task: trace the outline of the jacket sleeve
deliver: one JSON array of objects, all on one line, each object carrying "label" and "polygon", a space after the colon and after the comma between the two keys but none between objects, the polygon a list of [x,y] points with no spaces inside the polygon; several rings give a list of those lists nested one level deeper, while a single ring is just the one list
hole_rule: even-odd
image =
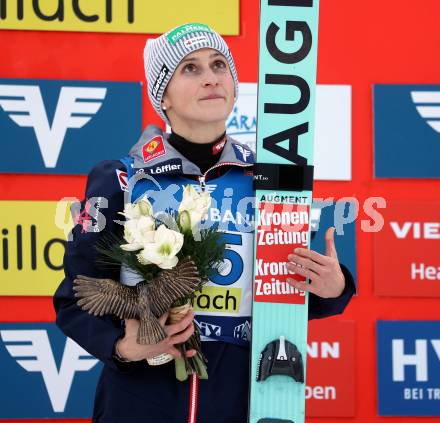
[{"label": "jacket sleeve", "polygon": [[323,298],[311,293],[309,295],[309,320],[322,318],[342,313],[356,291],[355,283],[353,277],[348,269],[344,265],[340,263],[341,269],[345,278],[345,287],[341,295],[335,298]]},{"label": "jacket sleeve", "polygon": [[86,199],[81,202],[81,210],[76,221],[66,248],[64,259],[64,265],[65,277],[58,288],[54,296],[54,305],[56,313],[56,323],[63,332],[91,354],[113,368],[120,368],[118,362],[113,358],[115,341],[125,334],[120,320],[111,316],[95,317],[82,310],[76,303],[73,291],[73,281],[79,274],[93,277],[119,279],[119,269],[110,270],[101,267],[96,264],[97,253],[96,244],[105,234],[118,232],[122,230],[122,226],[114,221],[122,219],[118,212],[123,210],[124,194],[118,179],[117,169],[123,169],[122,163],[118,161],[105,161],[93,168],[88,177],[86,191]]}]

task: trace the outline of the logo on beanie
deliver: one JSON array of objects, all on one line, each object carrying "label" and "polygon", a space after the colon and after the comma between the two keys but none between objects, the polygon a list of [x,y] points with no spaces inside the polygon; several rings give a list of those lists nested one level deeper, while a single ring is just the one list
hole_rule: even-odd
[{"label": "logo on beanie", "polygon": [[174,45],[183,37],[189,34],[196,32],[213,32],[207,25],[198,23],[189,23],[191,24],[186,24],[178,27],[169,33],[167,36],[168,41],[173,45]]},{"label": "logo on beanie", "polygon": [[184,46],[188,48],[189,48],[195,45],[200,44],[204,42],[208,42],[208,38],[205,36],[197,36],[199,37],[190,38],[185,40],[184,42]]},{"label": "logo on beanie", "polygon": [[162,67],[160,72],[153,86],[152,91],[152,95],[153,95],[156,100],[158,96],[158,93],[165,79],[169,72],[169,70],[165,64]]},{"label": "logo on beanie", "polygon": [[163,142],[163,138],[161,136],[157,136],[145,143],[142,148],[142,155],[145,164],[152,160],[165,154],[165,146]]}]

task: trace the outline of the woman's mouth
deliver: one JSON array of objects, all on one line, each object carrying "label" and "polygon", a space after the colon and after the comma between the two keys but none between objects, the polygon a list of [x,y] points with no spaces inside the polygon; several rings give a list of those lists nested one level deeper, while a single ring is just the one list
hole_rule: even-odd
[{"label": "woman's mouth", "polygon": [[213,95],[209,95],[200,99],[201,100],[208,100],[223,99],[223,97],[219,95],[211,94]]}]

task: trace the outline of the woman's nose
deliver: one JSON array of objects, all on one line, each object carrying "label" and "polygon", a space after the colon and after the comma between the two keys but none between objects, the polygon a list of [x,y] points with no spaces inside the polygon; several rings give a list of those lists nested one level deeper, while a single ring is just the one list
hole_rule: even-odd
[{"label": "woman's nose", "polygon": [[212,69],[208,68],[203,73],[203,85],[206,86],[213,85],[217,85],[219,79],[215,72]]}]

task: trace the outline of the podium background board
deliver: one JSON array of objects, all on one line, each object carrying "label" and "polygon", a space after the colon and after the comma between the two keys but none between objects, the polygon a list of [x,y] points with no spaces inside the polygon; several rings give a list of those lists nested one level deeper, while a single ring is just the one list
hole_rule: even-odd
[{"label": "podium background board", "polygon": [[[332,317],[328,322],[353,321],[354,367],[352,381],[349,415],[343,418],[330,399],[314,398],[313,403],[319,402],[319,418],[308,408],[308,423],[389,423],[390,417],[378,415],[382,392],[378,394],[376,331],[376,320],[440,321],[438,297],[429,297],[377,295],[374,256],[375,235],[367,230],[376,224],[380,226],[380,215],[384,216],[383,225],[390,221],[374,201],[379,197],[389,202],[408,201],[416,206],[438,200],[439,178],[417,178],[392,175],[378,179],[374,175],[373,84],[423,85],[438,86],[440,59],[437,53],[440,42],[438,27],[439,0],[424,0],[422,5],[410,6],[400,0],[321,0],[318,54],[318,85],[345,85],[351,88],[351,172],[350,179],[317,181],[314,187],[314,198],[339,200],[356,199],[358,213],[355,222],[355,244],[351,248],[356,258],[358,294],[349,305],[343,316]],[[142,126],[148,123],[163,124],[146,99],[142,52],[147,38],[157,37],[156,29],[145,26],[145,34],[11,30],[6,29],[0,18],[0,40],[2,48],[0,78],[36,80],[142,82]],[[57,201],[64,197],[83,198],[86,179],[84,175],[12,173],[0,173],[0,201]],[[236,35],[225,35],[236,62],[240,83],[257,83],[258,39],[258,3],[254,0],[241,0],[234,5],[238,22]],[[53,322],[55,318],[51,298],[47,296],[34,296],[30,293],[19,296],[0,296],[0,321],[4,323]],[[440,134],[430,127],[413,104],[414,118],[420,119],[420,133],[409,147],[416,148],[418,140],[427,130],[440,144]],[[12,142],[16,145],[7,160],[18,162],[22,157],[25,134],[20,133]],[[3,240],[12,235],[4,235],[4,209],[0,209],[0,257],[3,258]],[[420,223],[420,211],[416,210],[398,224],[401,229],[404,222]],[[43,419],[36,417],[28,420],[5,419],[2,423],[48,423]],[[385,255],[399,256],[403,243],[382,250]],[[212,24],[222,32],[224,15],[215,17]],[[399,423],[413,423],[421,418],[398,416]],[[346,99],[333,98],[335,108],[345,107]],[[0,285],[8,278],[0,262]],[[0,394],[9,387],[4,378],[0,383]],[[5,142],[4,129],[0,125],[0,146]],[[33,396],[30,386],[23,386],[23,394]],[[440,406],[436,401],[433,405],[437,414],[431,421],[438,419]],[[105,140],[111,127],[110,122],[101,135]],[[104,148],[101,159],[113,158]],[[83,423],[91,420],[71,419],[68,423]],[[164,3],[163,10],[169,15],[173,10]],[[189,9],[195,6],[191,0],[184,4]],[[432,265],[440,266],[438,255]],[[34,279],[37,284],[40,276],[36,273]],[[4,110],[0,108],[0,114],[7,118]],[[216,27],[216,19],[223,22]],[[394,105],[397,114],[400,105]],[[318,321],[311,325],[328,323]],[[413,166],[410,159],[406,166]],[[59,416],[55,421],[64,422]],[[0,348],[6,348],[0,340]]]}]

